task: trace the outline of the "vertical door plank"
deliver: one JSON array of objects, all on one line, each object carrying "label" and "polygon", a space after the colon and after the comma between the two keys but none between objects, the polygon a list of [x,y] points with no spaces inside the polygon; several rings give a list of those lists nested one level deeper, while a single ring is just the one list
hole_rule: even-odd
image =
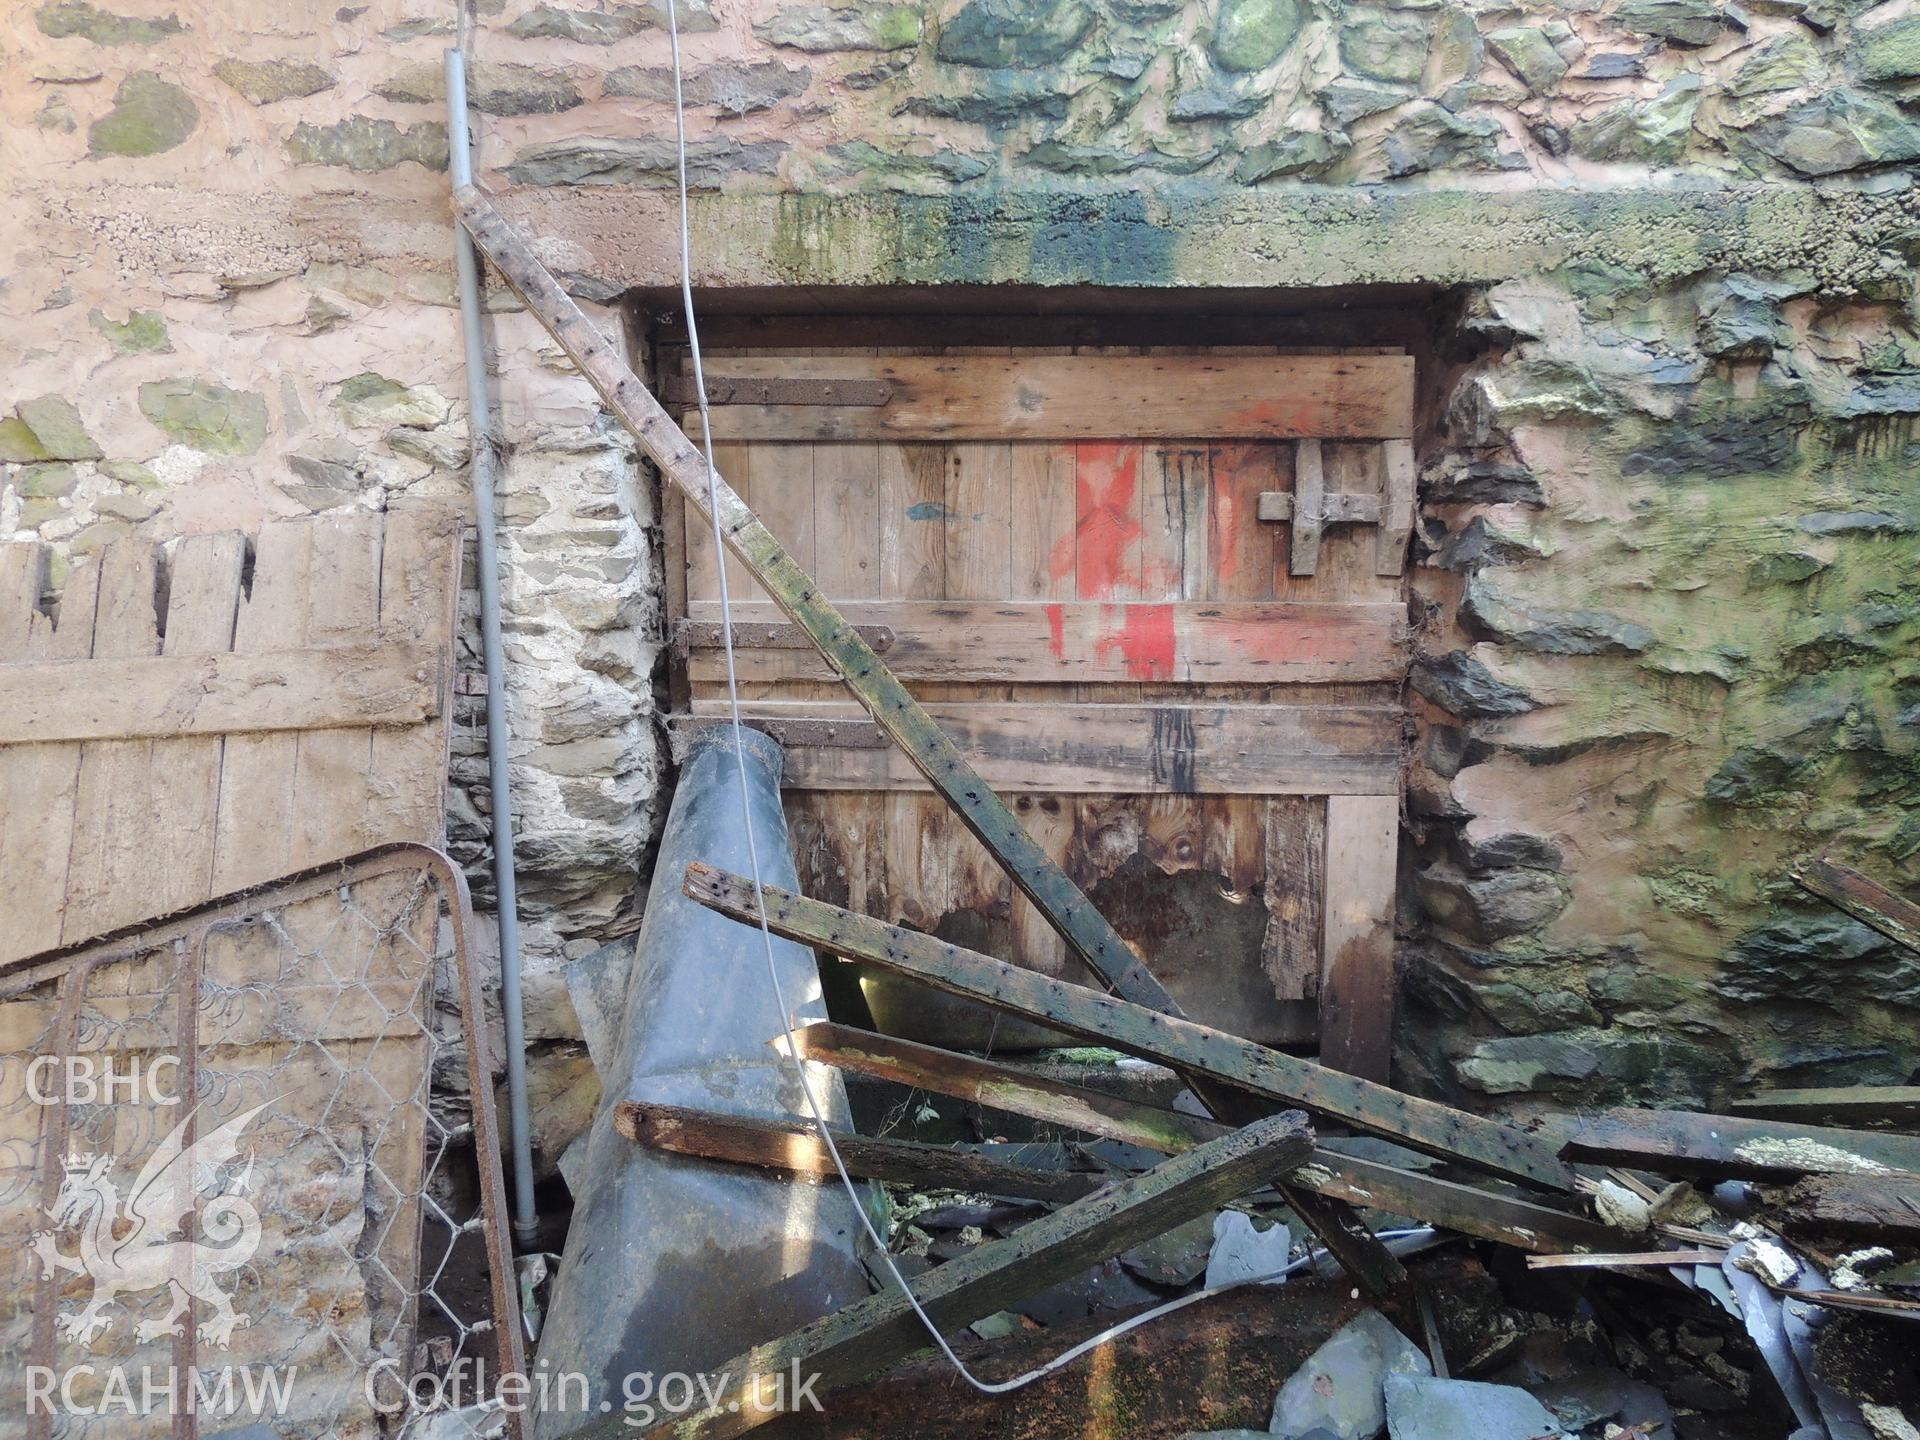
[{"label": "vertical door plank", "polygon": [[[754,482],[751,506],[802,569],[813,575],[817,567],[815,516],[815,452],[812,443],[763,443],[746,447]],[[748,593],[755,599],[764,598],[758,587],[749,584]],[[734,590],[735,597],[746,598],[739,590]]]},{"label": "vertical door plank", "polygon": [[1326,802],[1325,796],[1290,795],[1259,797],[1264,835],[1264,889],[1269,921],[1262,948],[1262,964],[1278,999],[1285,1001],[1316,1000],[1320,990]]},{"label": "vertical door plank", "polygon": [[[290,732],[228,736],[224,748],[215,842],[214,892],[223,893],[272,880],[289,872],[298,735]],[[314,520],[292,520],[265,525],[257,537],[251,590],[236,619],[234,649],[241,654],[302,646],[306,643],[309,576],[313,563]]]},{"label": "vertical door plank", "polygon": [[[372,732],[370,726],[302,732],[298,737],[290,861],[295,870],[355,853],[375,843],[371,814]],[[324,517],[315,522],[307,604],[306,643],[313,647],[375,642],[379,636],[382,517],[368,512]]]},{"label": "vertical door plank", "polygon": [[946,553],[944,493],[946,460],[944,447],[932,444],[896,444],[881,442],[876,445],[877,484],[879,489],[880,597],[888,599],[936,599],[945,596]]},{"label": "vertical door plank", "polygon": [[370,782],[369,845],[408,840],[439,846],[444,840],[445,786],[449,760],[450,698],[464,529],[462,513],[450,506],[431,503],[399,504],[388,511],[380,557],[379,608],[381,634],[388,639],[423,643],[436,647],[441,657],[441,711],[436,718],[421,724],[373,730]]},{"label": "vertical door plank", "polygon": [[1076,507],[1075,447],[1057,442],[1018,442],[1011,445],[1009,465],[1012,525],[1009,598],[1025,600],[1072,599],[1074,592]]},{"label": "vertical door plank", "polygon": [[880,598],[880,445],[866,442],[824,443],[814,444],[816,567],[812,572],[825,596],[834,601]]},{"label": "vertical door plank", "polygon": [[1383,1083],[1389,1079],[1394,996],[1393,932],[1399,804],[1397,796],[1328,796],[1326,817],[1325,912],[1321,990],[1321,1063]]},{"label": "vertical door plank", "polygon": [[[7,924],[0,927],[0,960],[15,959],[57,946],[74,812],[76,779],[81,746],[76,744],[0,746],[0,906],[7,914]],[[55,633],[38,607],[50,549],[37,542],[0,545],[0,664],[44,658]],[[73,624],[63,630],[67,639],[82,635],[91,647],[91,596],[98,570],[88,561],[71,572],[64,611]]]},{"label": "vertical door plank", "polygon": [[[156,803],[169,820],[169,859],[151,877],[157,896],[154,914],[204,902],[212,897],[217,802],[224,741],[219,735],[156,739],[151,743]],[[225,653],[232,648],[246,542],[238,531],[188,536],[178,543],[171,558],[164,655],[185,656]]]},{"label": "vertical door plank", "polygon": [[[66,905],[61,928],[61,943],[71,944],[112,928],[156,914],[151,883],[157,857],[171,853],[173,817],[158,810],[153,780],[151,739],[88,742],[81,749],[73,839],[66,880]],[[156,548],[147,541],[129,539],[112,543],[103,554],[92,651],[94,658],[148,656],[159,653],[160,639],[156,601],[161,576]]]},{"label": "vertical door plank", "polygon": [[1140,474],[1145,450],[1139,443],[1081,441],[1077,444],[1076,515],[1076,597],[1083,600],[1121,601],[1141,598]]},{"label": "vertical door plank", "polygon": [[[1012,950],[1009,958],[1028,968],[1060,978],[1073,979],[1080,967],[1069,959],[1061,937],[1024,896],[1016,892],[1012,896]],[[1071,796],[1032,794],[1009,796],[1009,803],[1024,827],[1055,864],[1065,868],[1075,827],[1076,807]]]},{"label": "vertical door plank", "polygon": [[1173,601],[1195,597],[1204,583],[1208,541],[1207,506],[1207,449],[1188,445],[1157,445],[1148,449],[1141,484],[1142,599]]},{"label": "vertical door plank", "polygon": [[947,446],[945,493],[945,598],[1003,600],[1009,597],[1011,585],[1011,445],[1005,442],[965,442]]},{"label": "vertical door plank", "polygon": [[1312,576],[1318,571],[1323,530],[1323,510],[1326,485],[1323,445],[1318,439],[1301,440],[1295,447],[1294,466],[1295,479],[1292,519],[1290,527],[1290,573],[1296,577]]},{"label": "vertical door plank", "polygon": [[[1258,496],[1264,492],[1291,489],[1291,447],[1266,444],[1234,444],[1213,446],[1210,453],[1210,501],[1208,509],[1209,573],[1196,598],[1216,600],[1261,600],[1275,598],[1276,537],[1284,535],[1283,528],[1258,519]],[[1279,568],[1286,568],[1283,554]]]},{"label": "vertical door plank", "polygon": [[[1383,514],[1381,525],[1341,524],[1327,526],[1322,535],[1315,598],[1338,602],[1388,602],[1400,597],[1398,571],[1380,572],[1379,559],[1387,505],[1385,447],[1377,443],[1344,443],[1323,445],[1325,483],[1328,494],[1358,494],[1380,497]],[[1404,536],[1399,548],[1404,551]]]}]

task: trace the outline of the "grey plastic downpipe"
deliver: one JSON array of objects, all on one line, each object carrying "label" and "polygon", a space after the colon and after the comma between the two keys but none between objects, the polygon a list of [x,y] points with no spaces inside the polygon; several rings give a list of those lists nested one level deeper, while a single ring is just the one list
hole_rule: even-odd
[{"label": "grey plastic downpipe", "polygon": [[[482,646],[487,689],[486,721],[494,869],[502,976],[502,1003],[513,1181],[511,1229],[522,1249],[535,1243],[537,1228],[531,1155],[516,875],[513,854],[513,822],[508,769],[509,726],[504,681],[494,489],[498,451],[492,431],[480,307],[480,260],[469,235],[455,222],[455,247],[469,400],[470,470],[475,510]],[[451,184],[455,189],[473,182],[464,54],[456,47],[445,52]]]},{"label": "grey plastic downpipe", "polygon": [[[540,1340],[540,1361],[555,1375],[586,1377],[587,1407],[539,1414],[531,1428],[536,1440],[558,1440],[583,1429],[596,1436],[637,1434],[599,1406],[623,1407],[629,1376],[711,1375],[748,1347],[833,1312],[869,1294],[858,1211],[836,1179],[808,1185],[780,1172],[651,1149],[623,1138],[613,1124],[618,1102],[627,1099],[763,1120],[790,1120],[810,1113],[792,1062],[770,1044],[789,1027],[768,981],[765,943],[757,928],[724,918],[684,895],[685,867],[695,859],[740,873],[748,869],[746,818],[751,814],[764,880],[775,887],[799,884],[780,796],[783,751],[771,737],[750,729],[742,736],[744,770],[725,722],[695,731],[682,760],[631,961],[614,1043],[593,1056],[603,1081],[602,1099],[576,1167],[573,1216]],[[776,937],[771,959],[797,1025],[826,1017],[813,951]],[[838,1129],[849,1123],[840,1073],[808,1062],[807,1069],[826,1118]]]}]

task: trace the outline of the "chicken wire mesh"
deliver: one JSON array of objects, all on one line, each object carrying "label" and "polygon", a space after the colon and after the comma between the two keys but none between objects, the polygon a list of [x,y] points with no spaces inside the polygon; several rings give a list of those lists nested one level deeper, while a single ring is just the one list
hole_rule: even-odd
[{"label": "chicken wire mesh", "polygon": [[[133,1440],[227,1434],[306,1440],[521,1433],[519,1417],[489,1408],[501,1373],[523,1373],[479,996],[465,943],[470,917],[463,879],[440,852],[412,844],[384,849],[115,942],[30,962],[0,981],[0,1151],[0,1436],[37,1440]],[[437,1093],[435,1071],[466,1083]]]}]

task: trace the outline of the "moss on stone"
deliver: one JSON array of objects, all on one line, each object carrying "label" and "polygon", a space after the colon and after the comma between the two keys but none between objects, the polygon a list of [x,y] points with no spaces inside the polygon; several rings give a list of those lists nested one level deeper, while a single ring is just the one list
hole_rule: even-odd
[{"label": "moss on stone", "polygon": [[150,73],[138,72],[127,76],[116,92],[113,110],[90,126],[88,134],[89,152],[97,156],[143,157],[162,153],[183,143],[199,124],[199,109],[185,90]]},{"label": "moss on stone", "polygon": [[18,417],[31,432],[41,452],[40,458],[60,460],[92,460],[102,458],[103,451],[87,432],[76,407],[64,397],[48,395],[21,401],[16,410]]},{"label": "moss on stone", "polygon": [[112,13],[82,0],[58,0],[35,11],[35,23],[42,33],[53,38],[82,38],[104,46],[130,45],[152,45],[186,32],[187,28],[174,14],[154,18],[132,17]]},{"label": "moss on stone", "polygon": [[144,384],[137,389],[140,412],[174,441],[209,454],[248,455],[258,450],[268,432],[265,399],[259,393],[235,390],[205,379],[183,377]]},{"label": "moss on stone", "polygon": [[158,311],[131,311],[125,321],[111,320],[103,310],[95,309],[89,313],[89,323],[110,342],[115,350],[125,354],[152,353],[169,353],[173,349],[164,319]]}]

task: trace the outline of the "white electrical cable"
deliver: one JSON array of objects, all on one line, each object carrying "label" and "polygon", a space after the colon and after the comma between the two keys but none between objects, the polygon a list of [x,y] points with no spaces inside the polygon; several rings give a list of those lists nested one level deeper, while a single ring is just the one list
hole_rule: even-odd
[{"label": "white electrical cable", "polygon": [[[719,589],[729,706],[749,866],[766,964],[782,1023],[791,1042],[795,1022],[780,984],[765,903],[748,786],[724,543],[717,496],[717,474],[712,457],[710,415],[692,293],[685,122],[680,44],[675,0],[667,0],[674,88],[679,200],[680,285],[701,424],[701,450],[706,470],[709,508]],[[1044,1377],[1112,1339],[1198,1301],[1247,1285],[1283,1277],[1310,1263],[1320,1252],[1315,1250],[1275,1272],[1191,1293],[1104,1330],[1035,1369],[1001,1382],[983,1381],[970,1372],[920,1303],[871,1220],[837,1146],[796,1045],[783,1046],[843,1186],[867,1236],[900,1291],[942,1354],[966,1382],[986,1395],[1010,1393]],[[1383,1235],[1419,1234],[1411,1230]]]}]

